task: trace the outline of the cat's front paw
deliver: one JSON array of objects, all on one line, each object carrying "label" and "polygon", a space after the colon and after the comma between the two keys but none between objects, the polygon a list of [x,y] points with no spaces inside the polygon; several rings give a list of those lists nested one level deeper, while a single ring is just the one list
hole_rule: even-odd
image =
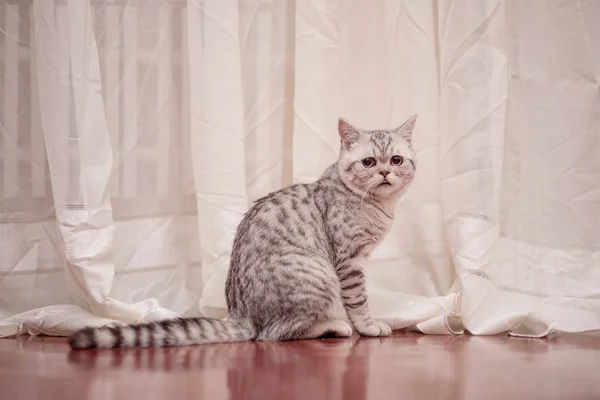
[{"label": "cat's front paw", "polygon": [[362,336],[378,337],[389,336],[393,330],[385,323],[380,321],[373,321],[371,324],[359,326],[355,326],[358,333]]}]

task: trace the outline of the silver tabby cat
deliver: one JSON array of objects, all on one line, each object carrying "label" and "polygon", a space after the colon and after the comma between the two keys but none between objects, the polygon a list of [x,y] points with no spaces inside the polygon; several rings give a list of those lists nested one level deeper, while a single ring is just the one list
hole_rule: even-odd
[{"label": "silver tabby cat", "polygon": [[135,347],[152,347],[255,340],[276,341],[322,337],[326,336],[347,337],[352,335],[353,329],[346,321],[332,318],[333,305],[341,299],[349,320],[361,336],[388,336],[391,332],[389,325],[372,319],[369,309],[362,264],[376,245],[384,238],[391,226],[397,201],[414,178],[416,163],[411,137],[417,116],[413,117],[394,130],[360,130],[341,118],[338,127],[341,143],[339,159],[314,183],[293,185],[259,199],[245,215],[237,230],[226,285],[226,296],[229,313],[228,319],[186,318],[159,321],[145,324],[82,329],[68,338],[72,349]]}]

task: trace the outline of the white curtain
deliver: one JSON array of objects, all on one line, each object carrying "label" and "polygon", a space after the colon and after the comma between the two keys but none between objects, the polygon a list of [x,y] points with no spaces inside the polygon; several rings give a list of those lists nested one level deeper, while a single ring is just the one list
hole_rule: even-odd
[{"label": "white curtain", "polygon": [[396,329],[413,327],[425,333],[513,334],[530,336],[600,330],[600,1],[510,0],[187,0],[0,0],[0,337],[25,333],[63,335],[85,325],[147,321],[179,315],[226,316],[224,285],[235,228],[254,199],[291,183],[314,181],[338,155],[337,118],[341,116],[364,128],[395,127],[412,114],[419,114],[414,140],[419,162],[416,180],[398,207],[394,228],[367,265],[372,313]]}]

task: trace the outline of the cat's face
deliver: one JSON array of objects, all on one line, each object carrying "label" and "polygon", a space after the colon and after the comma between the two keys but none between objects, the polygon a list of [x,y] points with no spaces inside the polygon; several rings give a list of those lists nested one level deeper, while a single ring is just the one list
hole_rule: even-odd
[{"label": "cat's face", "polygon": [[415,115],[401,126],[392,130],[380,130],[370,131],[358,129],[343,119],[339,120],[338,128],[341,141],[341,150],[338,164],[340,175],[345,184],[352,189],[368,196],[379,198],[389,197],[399,193],[409,185],[414,177],[416,164],[415,155],[412,145],[412,134],[416,119]]}]

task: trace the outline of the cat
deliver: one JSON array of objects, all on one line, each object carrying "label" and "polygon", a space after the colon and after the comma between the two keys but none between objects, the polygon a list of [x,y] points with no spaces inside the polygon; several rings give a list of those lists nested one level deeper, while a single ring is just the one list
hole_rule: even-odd
[{"label": "cat", "polygon": [[[339,120],[340,153],[337,162],[330,166],[317,181],[309,184],[296,184],[272,193],[256,201],[239,224],[234,241],[225,290],[229,315],[226,320],[203,318],[181,318],[134,325],[90,327],[75,332],[67,341],[72,349],[139,347],[154,347],[257,340],[264,341],[279,341],[325,337],[350,337],[354,329],[362,336],[389,336],[392,330],[387,324],[371,319],[362,264],[376,245],[385,237],[390,228],[398,200],[412,181],[416,170],[416,157],[412,144],[412,137],[417,115],[395,129],[389,130],[361,130],[343,119]],[[350,322],[332,317],[332,306],[341,300]]]}]

